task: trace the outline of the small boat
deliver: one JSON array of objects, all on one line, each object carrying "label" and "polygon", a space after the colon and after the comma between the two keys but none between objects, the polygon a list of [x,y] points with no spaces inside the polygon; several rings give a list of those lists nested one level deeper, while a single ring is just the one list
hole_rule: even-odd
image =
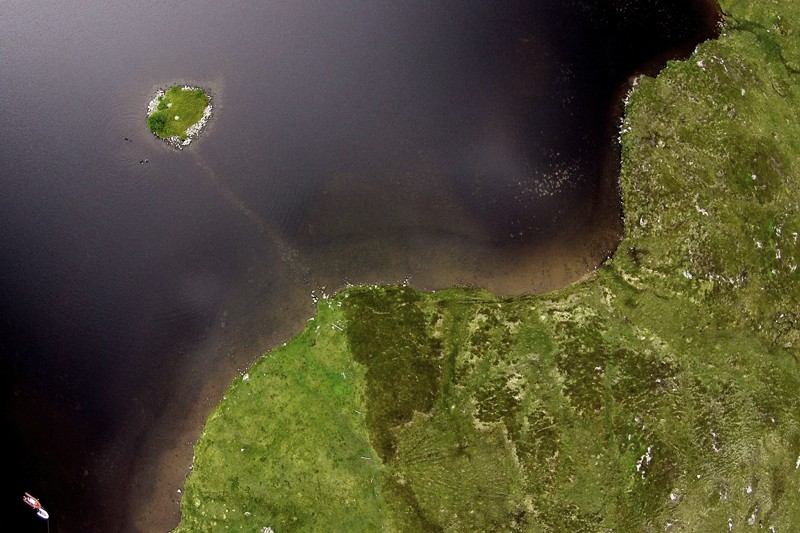
[{"label": "small boat", "polygon": [[30,493],[25,492],[23,497],[23,501],[31,507],[37,510],[37,515],[43,519],[49,519],[49,514],[42,506],[38,499],[29,494]]}]

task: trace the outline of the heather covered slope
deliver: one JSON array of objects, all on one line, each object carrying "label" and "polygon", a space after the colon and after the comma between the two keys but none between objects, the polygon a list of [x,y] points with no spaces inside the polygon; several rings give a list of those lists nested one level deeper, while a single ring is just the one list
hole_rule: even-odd
[{"label": "heather covered slope", "polygon": [[671,63],[656,79],[641,78],[630,96],[621,136],[625,236],[615,256],[589,280],[550,294],[501,299],[479,290],[454,289],[426,295],[404,287],[356,287],[319,302],[317,316],[296,339],[262,359],[237,381],[211,417],[196,448],[195,466],[187,481],[179,531],[231,530],[498,531],[718,531],[753,528],[787,532],[800,522],[800,331],[798,327],[800,202],[800,75],[800,8],[794,1],[722,1],[728,19],[720,39],[701,45],[691,60]]}]

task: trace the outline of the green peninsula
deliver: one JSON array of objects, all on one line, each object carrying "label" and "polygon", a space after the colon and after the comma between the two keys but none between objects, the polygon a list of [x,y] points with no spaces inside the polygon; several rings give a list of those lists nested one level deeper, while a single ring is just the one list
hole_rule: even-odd
[{"label": "green peninsula", "polygon": [[625,236],[614,257],[587,280],[548,294],[501,299],[481,290],[453,289],[427,294],[396,286],[351,288],[318,303],[317,315],[297,338],[265,356],[236,381],[206,423],[185,488],[178,531],[623,531],[792,531],[800,522],[800,258],[800,40],[800,4],[792,0],[728,0],[721,2],[726,16],[721,38],[702,44],[688,61],[670,63],[657,78],[640,77],[629,96],[621,132]]},{"label": "green peninsula", "polygon": [[148,105],[147,124],[150,131],[158,137],[179,148],[189,144],[199,133],[206,123],[211,114],[212,108],[208,94],[202,88],[187,86],[173,86],[165,91],[159,90]]}]

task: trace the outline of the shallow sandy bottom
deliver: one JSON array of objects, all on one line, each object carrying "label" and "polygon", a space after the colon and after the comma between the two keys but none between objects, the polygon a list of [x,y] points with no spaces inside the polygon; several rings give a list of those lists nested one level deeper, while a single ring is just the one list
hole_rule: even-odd
[{"label": "shallow sandy bottom", "polygon": [[[193,348],[186,360],[212,362],[216,370],[186,368],[171,394],[175,399],[154,424],[146,439],[140,443],[131,471],[128,517],[129,531],[167,531],[177,526],[180,518],[179,509],[183,484],[190,470],[194,443],[202,430],[205,420],[222,397],[235,376],[245,371],[236,361],[251,360],[300,332],[308,319],[314,314],[313,297],[306,287],[288,290],[280,300],[289,305],[278,313],[266,302],[275,300],[271,298],[259,301],[257,297],[231,296],[225,313],[201,343]],[[437,253],[415,258],[399,254],[393,257],[383,256],[384,270],[395,275],[382,278],[363,279],[365,283],[408,283],[415,288],[425,290],[440,289],[451,285],[484,286],[498,294],[518,294],[545,291],[560,287],[589,275],[603,258],[597,243],[616,242],[609,230],[606,236],[599,235],[576,240],[574,245],[547,245],[521,259],[505,262],[504,266],[489,270],[475,258],[473,263],[453,259],[464,254],[464,243],[455,243],[450,250],[438,243]],[[354,257],[340,241],[315,250],[309,256],[322,264],[335,265],[336,257]],[[327,281],[327,287],[344,287],[342,273],[334,270]],[[202,375],[214,376],[206,382],[194,381]],[[351,271],[346,278],[352,281],[359,278]],[[487,254],[475,245],[474,254]],[[414,272],[412,279],[404,279],[409,272]]]}]

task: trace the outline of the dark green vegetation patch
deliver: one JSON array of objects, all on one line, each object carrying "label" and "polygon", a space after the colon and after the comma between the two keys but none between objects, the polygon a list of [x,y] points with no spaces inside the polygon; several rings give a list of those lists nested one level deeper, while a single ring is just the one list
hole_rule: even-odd
[{"label": "dark green vegetation patch", "polygon": [[689,61],[671,63],[656,79],[641,78],[630,96],[621,135],[626,235],[613,259],[589,280],[546,295],[499,299],[483,291],[454,289],[426,295],[403,287],[352,288],[318,305],[318,316],[299,337],[260,361],[236,383],[210,419],[197,446],[194,470],[187,482],[179,531],[265,530],[358,531],[794,531],[800,523],[800,235],[800,43],[797,39],[800,5],[791,0],[750,1],[722,2],[728,16],[722,38],[702,45]]},{"label": "dark green vegetation patch", "polygon": [[209,102],[209,98],[203,90],[199,88],[188,89],[174,85],[166,91],[164,95],[158,97],[157,109],[147,116],[148,129],[163,140],[172,137],[176,137],[182,141],[187,138],[187,130],[200,121]]}]

